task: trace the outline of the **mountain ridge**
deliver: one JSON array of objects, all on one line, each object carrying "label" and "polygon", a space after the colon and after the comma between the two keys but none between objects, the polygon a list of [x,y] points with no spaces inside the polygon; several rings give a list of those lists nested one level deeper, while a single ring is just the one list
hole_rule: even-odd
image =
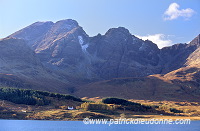
[{"label": "mountain ridge", "polygon": [[[113,28],[109,29],[104,35],[99,34],[96,36],[90,37],[76,21],[71,19],[66,19],[54,23],[49,21],[47,22],[37,22],[14,33],[0,41],[0,46],[7,41],[10,40],[14,47],[18,44],[20,40],[25,44],[24,47],[27,51],[21,58],[18,66],[21,67],[20,71],[23,76],[16,72],[14,73],[8,70],[2,70],[5,68],[5,64],[9,59],[8,55],[5,53],[9,51],[11,56],[17,56],[17,52],[23,53],[24,51],[19,48],[13,48],[13,52],[10,52],[8,47],[9,43],[4,48],[4,53],[2,55],[5,60],[1,62],[1,66],[0,73],[5,74],[11,74],[15,75],[24,81],[24,76],[28,78],[30,84],[35,83],[33,87],[37,85],[37,89],[55,91],[61,93],[65,92],[66,93],[79,94],[85,89],[84,85],[93,82],[105,80],[111,80],[117,78],[124,78],[128,77],[135,78],[140,78],[142,79],[152,75],[158,79],[162,80],[164,79],[169,81],[166,82],[170,83],[172,77],[178,80],[177,73],[172,73],[174,72],[186,71],[185,75],[192,77],[198,81],[195,76],[198,72],[200,60],[198,59],[200,47],[199,35],[188,44],[177,44],[159,49],[156,44],[148,40],[143,41],[130,33],[129,30],[123,27]],[[31,59],[35,60],[39,63],[24,71],[23,65],[31,65],[31,62],[23,62],[30,54],[28,52],[32,52]],[[197,73],[188,74],[186,70],[195,67]],[[156,83],[154,80],[144,79],[148,81],[145,86],[147,86],[151,83]],[[11,64],[10,70],[15,70],[19,72],[19,69]],[[35,79],[32,79],[33,75],[28,72],[38,72],[39,75],[34,75]],[[174,83],[177,89],[184,84],[178,85]],[[160,88],[159,83],[156,88],[154,90]],[[153,92],[154,86],[150,86]],[[191,86],[195,86],[194,82]],[[155,74],[161,74],[159,76]],[[198,88],[195,90],[198,92]]]}]

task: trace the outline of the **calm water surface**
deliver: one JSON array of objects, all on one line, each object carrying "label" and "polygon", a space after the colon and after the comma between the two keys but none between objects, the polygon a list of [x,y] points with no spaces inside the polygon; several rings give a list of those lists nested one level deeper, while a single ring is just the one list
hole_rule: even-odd
[{"label": "calm water surface", "polygon": [[112,126],[104,125],[84,125],[82,121],[46,121],[28,120],[0,120],[0,131],[200,131],[200,121],[191,121],[191,124],[189,125],[123,125],[110,125]]}]

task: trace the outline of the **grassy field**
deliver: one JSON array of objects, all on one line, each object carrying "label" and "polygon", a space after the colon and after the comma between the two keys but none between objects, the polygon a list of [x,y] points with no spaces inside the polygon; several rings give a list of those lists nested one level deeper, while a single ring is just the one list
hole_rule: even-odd
[{"label": "grassy field", "polygon": [[[150,119],[154,118],[163,119],[183,119],[200,120],[200,103],[194,102],[186,102],[164,101],[159,101],[137,100],[129,100],[129,101],[143,105],[147,105],[153,108],[145,111],[135,111],[127,107],[124,107],[120,105],[115,105],[106,104],[102,103],[100,98],[88,98],[86,102],[79,102],[71,100],[67,100],[49,97],[47,99],[52,101],[51,104],[47,105],[40,106],[34,105],[16,104],[5,100],[0,100],[0,118],[5,119],[18,119],[41,120],[82,120],[86,117],[96,119],[114,119],[123,117],[124,118],[141,118]],[[80,106],[85,103],[88,105],[93,106],[92,108],[84,108]],[[72,110],[68,110],[68,106],[71,107],[73,106],[76,109]],[[111,106],[114,108],[105,108],[105,106]]]}]

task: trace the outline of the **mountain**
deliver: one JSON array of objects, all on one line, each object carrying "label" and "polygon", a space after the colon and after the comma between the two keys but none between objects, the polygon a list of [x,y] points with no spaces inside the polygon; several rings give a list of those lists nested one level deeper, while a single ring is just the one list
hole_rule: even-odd
[{"label": "mountain", "polygon": [[89,97],[94,97],[98,96],[105,97],[118,97],[130,99],[151,100],[162,101],[160,100],[183,101],[199,101],[200,95],[200,58],[199,60],[200,52],[200,46],[199,48],[200,43],[199,38],[200,40],[200,35],[199,35],[188,44],[177,44],[170,47],[166,47],[160,50],[160,64],[162,65],[162,69],[161,74],[155,74],[144,77],[131,77],[113,78],[109,80],[100,81],[91,83],[78,87],[78,91],[74,94],[82,97],[86,96]]},{"label": "mountain", "polygon": [[0,40],[0,57],[1,55],[0,62],[0,85],[3,86],[7,86],[23,88],[29,88],[33,89],[44,90],[62,92],[67,90],[65,87],[63,90],[63,87],[68,85],[67,80],[63,81],[61,76],[55,73],[54,73],[42,65],[41,61],[40,60],[36,55],[34,51],[29,47],[27,42],[25,41],[26,40],[9,37]]},{"label": "mountain", "polygon": [[[89,37],[82,28],[83,27],[80,27],[76,21],[69,19],[65,20],[62,20],[52,24],[52,23],[48,22],[40,23],[37,22],[11,35],[10,37],[13,37],[25,39],[27,41],[29,41],[29,39],[35,39],[35,33],[29,32],[30,29],[37,29],[37,32],[45,28],[45,29],[49,28],[49,30],[47,31],[41,31],[40,38],[37,39],[37,41],[32,42],[31,45],[30,45],[40,59],[43,65],[44,65],[54,71],[62,73],[62,74],[77,77],[83,76],[82,77],[88,76],[92,73],[91,72],[86,65],[89,62],[85,55],[85,48],[89,45],[87,45],[89,38]],[[27,36],[34,36],[31,38],[27,39]]]},{"label": "mountain", "polygon": [[[161,50],[161,57],[163,58],[163,62],[165,63],[161,73],[167,73],[174,70],[178,69],[187,65],[188,61],[191,61],[192,53],[197,50],[200,45],[199,38],[200,38],[199,34],[197,37],[188,44],[176,44],[170,47],[166,47],[162,49]],[[194,54],[193,56],[198,56],[198,54]]]},{"label": "mountain", "polygon": [[[108,79],[116,77],[135,76],[145,76],[151,74],[159,73],[161,69],[159,62],[159,50],[156,44],[155,44],[150,41],[143,41],[132,35],[130,33],[128,30],[122,27],[110,29],[105,35],[98,35],[94,37],[89,37],[76,21],[69,19],[65,20],[62,20],[55,23],[48,22],[42,23],[37,22],[11,35],[10,37],[21,38],[27,41],[32,48],[40,59],[43,64],[51,69],[64,73],[66,75],[72,76],[80,78],[97,79]],[[36,38],[35,32],[40,32],[39,38]],[[30,30],[31,28],[36,31],[31,32]],[[49,28],[48,32],[45,30]],[[33,43],[33,39],[35,40]]]},{"label": "mountain", "polygon": [[200,35],[198,35],[195,39],[191,41],[189,45],[191,45],[195,47],[197,47],[197,48],[194,52],[193,51],[187,59],[186,65],[191,66],[200,67],[200,62],[199,64],[200,60],[199,58],[200,54]]},{"label": "mountain", "polygon": [[[54,23],[49,21],[45,22],[37,22],[14,33],[0,41],[1,62],[0,65],[1,67],[0,72],[7,81],[16,77],[16,81],[21,80],[28,84],[32,88],[43,90],[53,91],[61,93],[71,93],[80,96],[108,96],[112,95],[122,97],[143,99],[144,97],[155,99],[164,99],[168,97],[171,99],[179,99],[185,96],[186,99],[194,100],[199,95],[198,90],[199,92],[199,61],[198,57],[200,52],[199,42],[200,34],[188,44],[181,43],[159,49],[156,44],[148,40],[144,41],[131,34],[128,29],[121,27],[109,29],[104,35],[99,34],[93,37],[88,36],[81,26],[80,27],[77,21],[70,19],[66,19]],[[105,80],[113,82],[119,81],[119,85],[115,85],[112,88]],[[189,84],[187,88],[193,86],[195,90],[187,92],[183,86]],[[129,79],[133,80],[126,85],[120,84]],[[164,94],[155,92],[162,92],[163,89]],[[12,74],[12,78],[8,75],[8,74]],[[111,91],[111,89],[116,91],[115,93]],[[134,93],[135,89],[138,91]],[[147,92],[147,94],[141,92]]]}]

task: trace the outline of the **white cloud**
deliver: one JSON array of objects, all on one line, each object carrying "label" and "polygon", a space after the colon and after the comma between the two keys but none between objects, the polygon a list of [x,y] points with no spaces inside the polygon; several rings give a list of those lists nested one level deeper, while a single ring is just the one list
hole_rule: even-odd
[{"label": "white cloud", "polygon": [[154,34],[154,35],[140,36],[137,35],[135,36],[143,40],[149,40],[156,44],[157,44],[158,48],[160,48],[160,49],[167,46],[171,46],[173,44],[172,40],[170,40],[167,38],[169,37],[163,34]]},{"label": "white cloud", "polygon": [[196,12],[190,8],[184,9],[179,9],[180,6],[176,3],[172,3],[164,13],[164,20],[173,20],[179,18],[177,17],[182,17],[186,19],[188,19]]}]

